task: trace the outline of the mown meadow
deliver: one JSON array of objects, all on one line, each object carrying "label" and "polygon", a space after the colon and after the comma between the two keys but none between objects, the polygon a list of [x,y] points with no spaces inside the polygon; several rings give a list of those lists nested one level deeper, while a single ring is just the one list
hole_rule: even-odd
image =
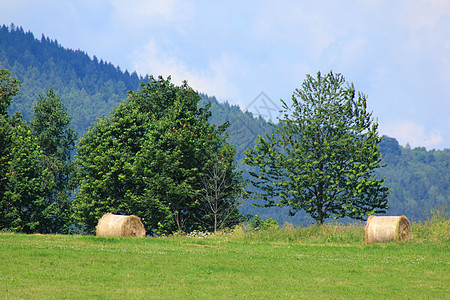
[{"label": "mown meadow", "polygon": [[446,214],[438,213],[425,223],[412,224],[413,239],[409,242],[393,242],[381,244],[366,245],[364,238],[364,224],[343,225],[335,224],[298,228],[288,225],[281,227],[275,225],[261,230],[250,229],[244,226],[205,237],[200,233],[189,236],[138,238],[107,238],[77,235],[30,235],[7,233],[0,234],[0,298],[7,299],[97,298],[104,299],[130,298],[153,299],[290,299],[308,298],[353,299],[359,298],[374,299],[448,299],[450,276],[449,230],[450,222]]}]

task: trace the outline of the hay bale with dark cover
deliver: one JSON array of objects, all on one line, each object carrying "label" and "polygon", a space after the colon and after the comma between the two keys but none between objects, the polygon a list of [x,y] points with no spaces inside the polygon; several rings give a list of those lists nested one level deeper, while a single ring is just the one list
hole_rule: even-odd
[{"label": "hay bale with dark cover", "polygon": [[116,215],[109,213],[107,213],[100,219],[96,229],[96,235],[104,237],[145,237],[146,232],[143,224],[140,218],[134,215]]},{"label": "hay bale with dark cover", "polygon": [[370,216],[365,227],[365,231],[366,243],[369,244],[382,242],[399,241],[409,241],[411,238],[411,230],[410,225],[408,219],[404,216]]}]

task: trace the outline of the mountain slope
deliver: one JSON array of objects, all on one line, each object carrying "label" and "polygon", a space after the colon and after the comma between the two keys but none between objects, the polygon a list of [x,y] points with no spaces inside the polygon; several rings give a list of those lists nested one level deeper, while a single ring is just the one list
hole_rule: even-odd
[{"label": "mountain slope", "polygon": [[72,122],[81,136],[95,119],[109,114],[126,95],[128,89],[136,90],[143,78],[139,78],[135,72],[131,74],[99,59],[94,56],[92,60],[87,54],[79,50],[64,49],[57,41],[44,36],[38,41],[31,32],[26,32],[20,27],[11,29],[3,25],[0,29],[0,67],[9,69],[15,77],[22,81],[21,93],[11,105],[10,111],[21,111],[25,119],[29,120],[34,105],[37,100],[39,94],[44,94],[51,87],[61,96],[72,118]]}]

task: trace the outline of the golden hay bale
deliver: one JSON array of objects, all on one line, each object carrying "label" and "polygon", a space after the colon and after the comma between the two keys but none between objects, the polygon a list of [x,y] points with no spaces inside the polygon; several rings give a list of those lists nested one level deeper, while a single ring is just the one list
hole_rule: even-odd
[{"label": "golden hay bale", "polygon": [[106,213],[99,221],[96,231],[96,236],[111,237],[145,237],[146,232],[143,224],[140,218],[134,215],[126,216],[128,215],[115,215],[110,213]]},{"label": "golden hay bale", "polygon": [[365,231],[366,243],[369,244],[381,242],[398,241],[409,241],[411,238],[411,232],[410,225],[408,219],[404,216],[370,216],[365,227]]}]

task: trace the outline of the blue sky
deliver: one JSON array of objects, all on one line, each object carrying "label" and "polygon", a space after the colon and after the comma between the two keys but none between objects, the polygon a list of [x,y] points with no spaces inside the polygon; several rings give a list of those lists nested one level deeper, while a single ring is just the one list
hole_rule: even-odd
[{"label": "blue sky", "polygon": [[258,95],[262,92],[270,98],[269,105],[279,107],[279,99],[289,100],[295,88],[299,88],[306,74],[326,73],[331,70],[342,74],[360,91],[368,96],[368,106],[378,120],[381,133],[394,137],[403,145],[424,146],[428,149],[450,148],[450,0],[404,0],[244,1],[160,1],[138,0],[130,1],[108,0],[0,0],[0,23],[19,25],[40,39],[42,33],[68,48],[79,49],[130,71],[136,70],[139,74],[170,75],[176,83],[186,80],[195,89],[254,112],[260,112]]}]

